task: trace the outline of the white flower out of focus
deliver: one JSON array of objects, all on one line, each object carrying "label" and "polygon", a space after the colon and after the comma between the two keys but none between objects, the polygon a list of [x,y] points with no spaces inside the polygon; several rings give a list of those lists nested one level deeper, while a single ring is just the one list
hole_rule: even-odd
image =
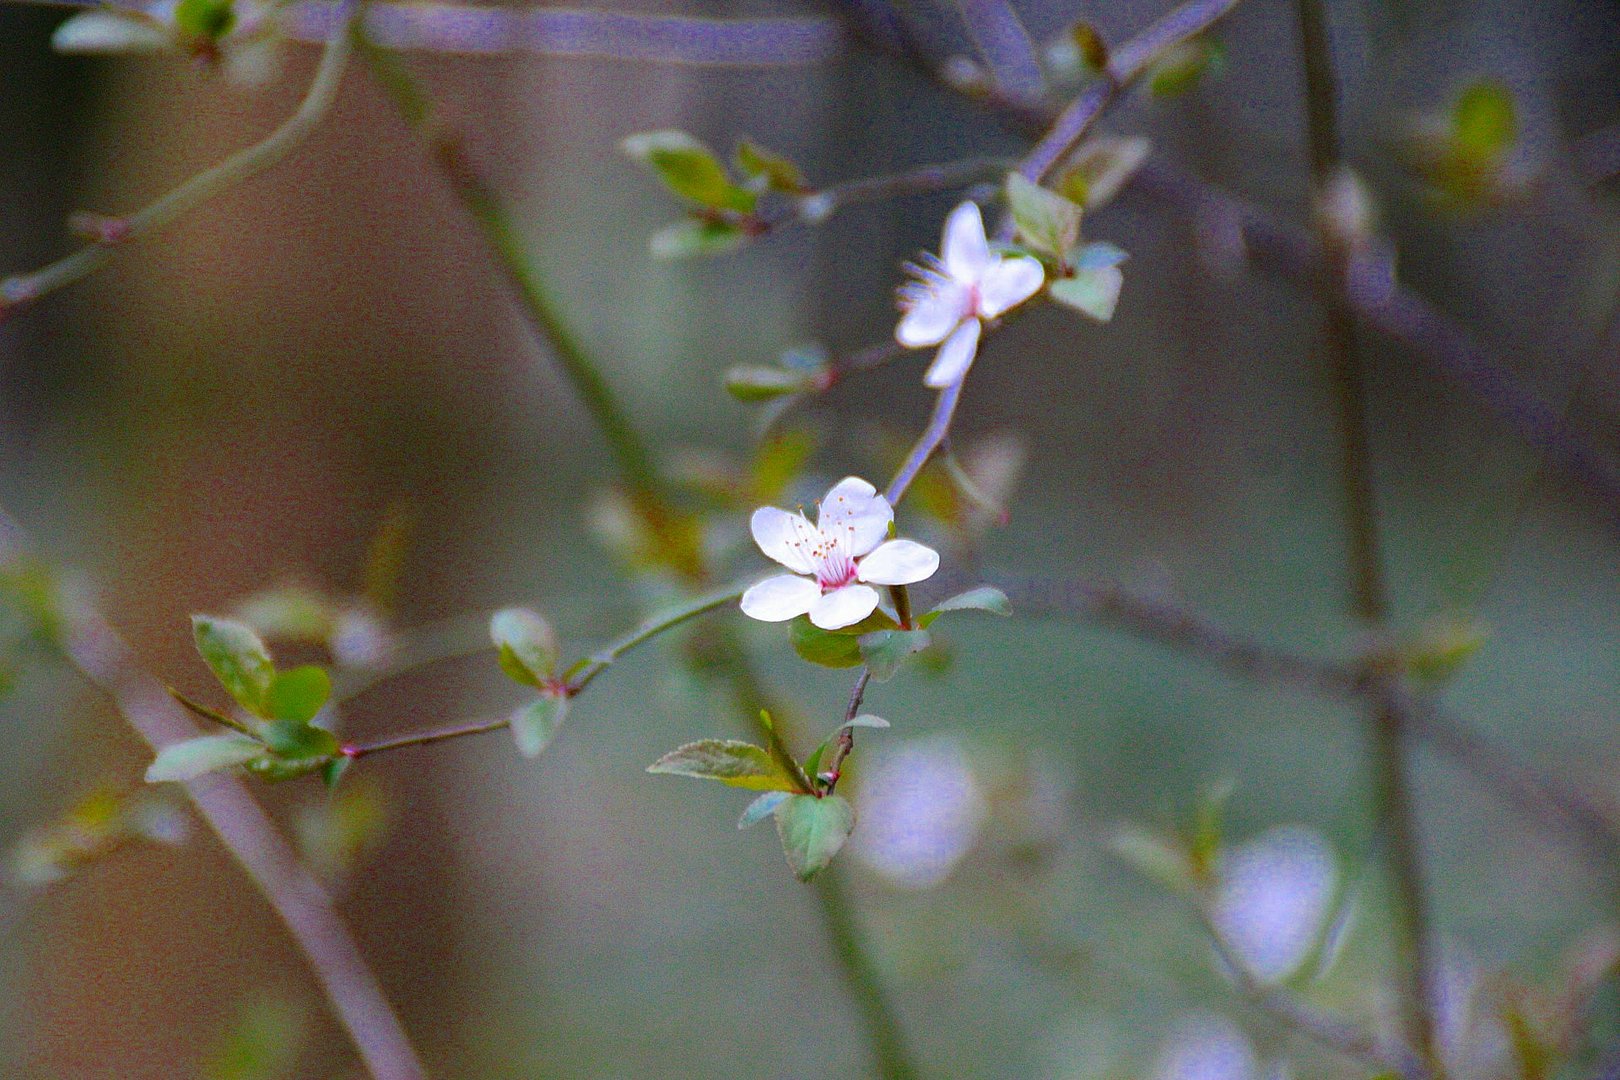
[{"label": "white flower out of focus", "polygon": [[1284,1080],[1288,1074],[1281,1065],[1263,1067],[1249,1040],[1238,1026],[1225,1017],[1215,1013],[1199,1012],[1185,1017],[1164,1040],[1151,1074],[1153,1080]]},{"label": "white flower out of focus", "polygon": [[976,355],[984,321],[996,318],[1034,296],[1043,286],[1046,271],[1038,260],[1028,256],[1002,256],[991,251],[978,207],[969,200],[953,210],[946,220],[939,258],[925,254],[922,263],[907,266],[917,279],[901,288],[898,301],[904,313],[895,333],[897,342],[908,349],[940,345],[936,358],[925,374],[924,384],[938,390],[961,381]]},{"label": "white flower out of focus", "polygon": [[959,741],[949,735],[889,746],[863,766],[857,803],[860,826],[850,843],[854,855],[895,886],[919,890],[931,888],[942,882],[976,843],[988,814],[988,801]]},{"label": "white flower out of focus", "polygon": [[230,82],[247,86],[262,85],[278,73],[284,39],[274,4],[253,0],[160,0],[145,7],[85,11],[66,20],[53,33],[52,44],[56,51],[69,54],[137,54],[177,52],[217,64]]},{"label": "white flower out of focus", "polygon": [[821,502],[817,521],[813,524],[802,514],[764,506],[751,517],[751,532],[762,553],[794,572],[762,580],[747,590],[740,600],[743,613],[762,621],[777,622],[807,615],[815,626],[831,631],[862,622],[878,607],[879,593],[873,586],[909,585],[927,579],[938,569],[939,555],[931,549],[910,539],[885,540],[894,514],[886,498],[865,480],[850,476],[833,487]]},{"label": "white flower out of focus", "polygon": [[1324,967],[1340,937],[1330,925],[1339,895],[1339,872],[1331,847],[1319,833],[1301,826],[1281,826],[1224,853],[1218,868],[1218,884],[1211,913],[1215,930],[1251,977],[1266,985],[1278,984],[1299,972],[1314,956]]}]

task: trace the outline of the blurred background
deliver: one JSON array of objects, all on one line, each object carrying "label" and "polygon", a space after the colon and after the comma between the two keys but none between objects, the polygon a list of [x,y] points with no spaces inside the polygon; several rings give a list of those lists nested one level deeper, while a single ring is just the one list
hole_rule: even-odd
[{"label": "blurred background", "polygon": [[[590,524],[612,473],[600,438],[522,322],[462,210],[362,67],[354,68],[331,118],[294,156],[0,328],[0,499],[51,557],[78,572],[154,673],[183,689],[208,687],[187,620],[288,581],[353,593],[380,523],[402,507],[412,523],[394,618],[406,629],[521,602],[548,613],[576,656],[638,620],[651,594],[623,572]],[[859,794],[866,824],[841,861],[880,966],[926,1074],[943,1077],[1239,1077],[1286,1059],[1298,1076],[1366,1076],[1236,1002],[1185,905],[1111,853],[1101,838],[1116,821],[1173,822],[1224,779],[1233,840],[1296,824],[1326,838],[1354,904],[1341,957],[1309,995],[1363,1016],[1377,1013],[1389,965],[1384,888],[1373,861],[1360,717],[1305,694],[1240,682],[1195,660],[1047,610],[941,627],[950,661],[874,687],[867,704],[894,728],[861,735]],[[543,758],[525,762],[500,734],[380,757],[357,768],[344,826],[316,780],[253,788],[291,832],[365,836],[331,857],[344,912],[437,1077],[865,1076],[869,1061],[809,890],[790,875],[769,826],[736,833],[743,793],[643,773],[664,750],[699,736],[749,734],[661,645],[605,674]],[[839,354],[889,337],[901,262],[936,244],[955,191],[856,207],[710,262],[654,262],[646,240],[679,210],[616,146],[628,133],[678,126],[722,149],[744,136],[794,157],[815,184],[1028,147],[950,93],[859,48],[822,66],[721,70],[554,58],[411,57],[484,173],[509,197],[565,314],[658,449],[708,464],[749,458],[758,408],[726,397],[722,373],[812,340]],[[1117,317],[1105,327],[1044,307],[986,343],[961,409],[957,446],[1021,446],[1028,456],[1008,525],[984,541],[984,571],[1058,582],[1097,575],[1179,595],[1230,624],[1299,651],[1351,654],[1330,393],[1316,345],[1321,316],[1301,289],[1210,256],[1200,224],[1127,190],[1085,227],[1131,253]],[[1368,180],[1404,281],[1450,313],[1607,452],[1619,454],[1620,201],[1575,148],[1620,119],[1620,11],[1601,0],[1337,0],[1329,6],[1344,103],[1346,156]],[[1419,358],[1368,333],[1376,470],[1400,626],[1468,615],[1487,635],[1445,698],[1483,732],[1611,804],[1620,756],[1620,586],[1613,510],[1561,479]],[[196,826],[182,846],[137,845],[0,907],[0,1074],[23,1079],[361,1075],[280,923],[214,839]],[[130,210],[264,132],[295,106],[315,59],[304,46],[274,84],[245,91],[173,58],[82,60],[50,52],[57,12],[0,5],[0,270],[27,271],[68,251],[70,212]],[[1440,938],[1458,967],[1550,979],[1580,936],[1617,918],[1614,883],[1569,843],[1426,751],[1417,767],[1424,862]],[[1151,138],[1155,153],[1297,222],[1307,220],[1301,81],[1293,5],[1249,0],[1218,30],[1222,59],[1178,97],[1129,96],[1102,127]],[[15,844],[103,783],[136,784],[150,757],[103,700],[57,664],[27,665],[0,706],[0,842]],[[1445,115],[1461,88],[1487,75],[1510,87],[1524,133],[1513,153],[1523,186],[1489,207],[1439,207],[1399,150],[1413,116]],[[790,419],[818,441],[800,498],[849,472],[883,478],[928,415],[919,354],[846,382]],[[511,708],[519,697],[484,656],[393,680],[344,711],[344,733],[373,736]],[[799,662],[778,627],[744,627],[771,687],[819,732],[841,715],[849,678]],[[1019,4],[1037,39],[1087,18],[1118,42],[1163,12],[1159,0]],[[967,37],[947,4],[923,21],[930,49],[966,53]],[[759,0],[701,15],[817,14],[784,0]],[[288,1052],[234,1073],[231,1054],[255,1039]],[[932,535],[915,509],[904,531]]]}]

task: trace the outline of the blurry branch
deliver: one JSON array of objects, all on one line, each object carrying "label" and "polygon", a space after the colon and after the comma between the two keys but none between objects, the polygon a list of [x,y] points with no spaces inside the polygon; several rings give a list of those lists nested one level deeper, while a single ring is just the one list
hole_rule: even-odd
[{"label": "blurry branch", "polygon": [[[645,621],[635,629],[574,665],[549,689],[555,696],[569,698],[577,696],[604,670],[628,652],[662,634],[700,616],[737,601],[743,592],[743,587],[732,587],[713,592],[676,606]],[[410,746],[427,745],[504,729],[510,726],[510,717],[462,723],[420,732],[391,737],[368,743],[350,743],[343,746],[340,753],[352,759]]]},{"label": "blurry branch", "polygon": [[[846,44],[845,30],[836,20],[815,18],[713,19],[584,9],[499,7],[428,2],[371,4],[363,22],[370,41],[391,50],[490,56],[520,54],[565,57],[594,57],[637,62],[711,66],[772,66],[817,64],[837,58]],[[342,20],[339,3],[308,0],[288,5],[281,15],[286,34],[293,39],[311,43],[329,43]],[[82,9],[102,6],[100,0],[0,0],[0,3]],[[113,6],[146,9],[156,4],[119,2]]]},{"label": "blurry branch", "polygon": [[666,511],[661,478],[647,447],[625,415],[606,380],[558,314],[540,270],[531,257],[504,202],[475,169],[460,136],[439,122],[431,101],[400,61],[363,39],[360,50],[376,79],[389,94],[409,127],[422,139],[433,161],[478,228],[488,250],[513,289],[521,311],[535,337],[552,354],[609,445],[619,474],[645,516],[662,520]]},{"label": "blurry branch", "polygon": [[1044,74],[1035,47],[1017,14],[1005,0],[956,0],[971,36],[989,69],[996,85],[1002,92],[1015,97],[1040,100],[1046,92]]},{"label": "blurry branch", "polygon": [[[0,279],[0,321],[50,292],[80,280],[107,265],[115,252],[130,242],[158,230],[239,183],[275,165],[306,139],[322,120],[335,99],[352,48],[349,33],[331,35],[305,97],[293,115],[262,140],[193,177],[154,202],[127,217],[96,220],[96,242],[36,272]],[[346,25],[353,20],[358,3],[347,0],[332,13]]]},{"label": "blurry branch", "polygon": [[[381,50],[362,41],[363,52],[379,82],[392,97],[406,123],[425,141],[431,156],[478,227],[491,253],[513,285],[533,333],[551,350],[612,448],[617,469],[650,527],[672,526],[680,519],[662,472],[630,423],[593,358],[567,333],[498,193],[476,172],[458,135],[438,124],[429,98],[402,64]],[[858,934],[848,899],[838,883],[823,870],[815,889],[839,967],[864,1023],[874,1057],[885,1080],[910,1080],[917,1075],[905,1045],[899,1018],[883,992],[876,970]],[[726,678],[743,713],[759,726],[766,741],[786,753],[784,711],[772,707],[735,631],[721,625],[693,641],[700,670]],[[710,571],[697,554],[674,567],[689,587],[706,583]],[[572,674],[588,680],[612,659],[613,649]],[[651,637],[645,626],[618,644],[621,652]],[[692,612],[699,614],[738,596],[733,592]],[[766,708],[777,721],[773,726],[759,719]]]},{"label": "blurry branch", "polygon": [[1590,183],[1601,183],[1620,175],[1620,125],[1614,125],[1591,132],[1576,139],[1570,149],[1579,174]]},{"label": "blurry branch", "polygon": [[850,206],[939,191],[981,181],[997,180],[1016,164],[1011,158],[975,157],[957,161],[917,166],[898,173],[861,178],[837,183],[789,197],[772,210],[725,217],[750,235],[759,236],[793,220],[820,224],[837,212]]},{"label": "blurry branch", "polygon": [[[1354,663],[1305,655],[1253,640],[1179,601],[1106,581],[1081,579],[1053,580],[991,572],[981,578],[1003,590],[1019,612],[1050,612],[1107,626],[1202,660],[1243,679],[1265,686],[1295,689],[1333,700],[1362,701],[1370,688],[1365,675]],[[1431,700],[1412,701],[1408,722],[1413,732],[1483,785],[1483,790],[1531,817],[1561,830],[1586,848],[1596,864],[1610,872],[1620,864],[1620,822],[1593,798],[1569,783],[1523,764],[1517,756]],[[930,583],[947,594],[980,582],[981,577],[955,579],[942,575]]]},{"label": "blurry branch", "polygon": [[[1364,323],[1405,346],[1470,395],[1523,440],[1598,497],[1610,524],[1620,525],[1620,470],[1583,440],[1558,408],[1548,403],[1476,343],[1459,321],[1396,283],[1388,257],[1360,253],[1350,257],[1344,270],[1342,302]],[[1297,228],[1282,223],[1267,212],[1202,183],[1165,164],[1150,162],[1134,176],[1131,187],[1157,200],[1178,206],[1215,230],[1240,238],[1243,252],[1253,266],[1309,284],[1322,274],[1322,255],[1316,244]]]},{"label": "blurry branch", "polygon": [[[374,1080],[424,1080],[426,1075],[400,1023],[323,886],[301,862],[241,782],[233,778],[214,775],[183,785],[199,812],[285,924]],[[84,604],[69,612],[61,643],[67,658],[86,680],[107,696],[137,733],[154,749],[199,736],[199,730],[158,681],[140,667],[129,647],[98,611]],[[24,536],[14,522],[0,510],[0,560],[12,560],[25,550]]]},{"label": "blurry branch", "polygon": [[[1344,300],[1351,249],[1330,223],[1327,205],[1341,166],[1337,94],[1325,0],[1296,0],[1303,69],[1310,187],[1322,270],[1313,280],[1323,316],[1322,344],[1335,394],[1339,430],[1340,480],[1344,505],[1345,551],[1352,613],[1375,638],[1387,638],[1390,614],[1389,587],[1382,563],[1379,518],[1371,456],[1364,359],[1358,346],[1356,319]],[[1366,666],[1370,693],[1364,726],[1372,781],[1372,812],[1392,886],[1391,919],[1399,994],[1396,1001],[1404,1037],[1436,1076],[1444,1076],[1435,1015],[1438,973],[1421,863],[1422,851],[1408,757],[1410,698],[1402,685],[1402,672],[1371,657]]]},{"label": "blurry branch", "polygon": [[1189,0],[1125,43],[1113,49],[1103,70],[1058,116],[1018,169],[1030,181],[1039,182],[1075,149],[1104,110],[1168,49],[1209,29],[1236,6],[1239,0]]},{"label": "blurry branch", "polygon": [[[486,7],[448,4],[378,4],[372,5],[364,23],[369,42],[386,49],[474,54],[531,54],[584,57],[673,64],[746,66],[815,64],[834,59],[843,49],[846,35],[834,20],[811,18],[714,19],[561,8]],[[301,3],[288,14],[289,32],[306,40],[324,40],[333,30],[333,4]]]},{"label": "blurry branch", "polygon": [[[1599,497],[1608,517],[1620,526],[1620,470],[1590,447],[1558,412],[1478,344],[1460,322],[1396,282],[1389,258],[1360,254],[1349,259],[1342,284],[1345,303],[1358,319],[1392,340],[1402,343],[1476,400],[1518,436]],[[1257,268],[1300,283],[1312,283],[1322,272],[1322,254],[1308,232],[1162,161],[1149,161],[1131,178],[1130,189],[1174,207],[1238,241],[1232,246]],[[888,5],[870,0],[844,0],[843,6],[864,40],[952,93],[962,94],[1002,118],[1010,128],[1036,137],[1046,132],[1054,117],[1047,107],[994,92],[963,91],[934,59],[918,49]]]},{"label": "blurry branch", "polygon": [[1409,1047],[1390,1048],[1383,1045],[1375,1033],[1342,1018],[1319,1010],[1285,987],[1265,985],[1255,978],[1215,925],[1205,897],[1196,902],[1198,919],[1221,965],[1231,977],[1241,995],[1259,1010],[1284,1027],[1346,1057],[1375,1069],[1385,1070],[1407,1080],[1428,1080],[1430,1072]]}]

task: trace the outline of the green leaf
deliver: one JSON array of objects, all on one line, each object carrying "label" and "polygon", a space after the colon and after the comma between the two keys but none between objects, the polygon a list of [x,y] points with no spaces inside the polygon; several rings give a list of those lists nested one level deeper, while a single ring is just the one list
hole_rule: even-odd
[{"label": "green leaf", "polygon": [[1115,310],[1123,284],[1123,274],[1116,266],[1098,269],[1077,271],[1073,277],[1055,280],[1049,284],[1048,291],[1053,299],[1100,322],[1109,322]]},{"label": "green leaf", "polygon": [[742,229],[727,222],[688,218],[671,224],[653,234],[649,242],[651,255],[660,259],[678,259],[694,257],[715,256],[731,253],[741,246],[746,238]]},{"label": "green leaf", "polygon": [[51,38],[52,47],[58,52],[72,54],[159,53],[170,47],[171,41],[162,28],[133,15],[112,11],[89,11],[72,16],[57,27]]},{"label": "green leaf", "polygon": [[1107,842],[1115,854],[1149,879],[1177,892],[1187,893],[1193,891],[1195,879],[1189,854],[1183,845],[1157,832],[1132,823],[1126,823],[1115,827]]},{"label": "green leaf", "polygon": [[201,1080],[273,1080],[291,1075],[308,1036],[303,1009],[289,1001],[268,999],[242,1010],[234,1025],[222,1038],[201,1067]]},{"label": "green leaf", "polygon": [[265,699],[265,710],[271,718],[305,724],[314,718],[330,697],[331,683],[327,672],[315,665],[304,665],[276,674]]},{"label": "green leaf", "polygon": [[542,688],[553,674],[559,653],[559,645],[553,628],[542,616],[526,608],[505,608],[493,614],[490,623],[490,637],[498,651],[498,661],[503,671],[516,682],[535,688]]},{"label": "green leaf", "polygon": [[874,714],[860,714],[840,725],[837,730],[854,727],[880,729],[886,729],[892,726],[887,720]]},{"label": "green leaf", "polygon": [[1079,21],[1069,28],[1069,36],[1086,67],[1092,71],[1101,72],[1107,65],[1110,52],[1101,33],[1091,22]]},{"label": "green leaf", "polygon": [[794,792],[799,790],[799,784],[780,763],[765,749],[749,743],[731,740],[707,739],[686,744],[667,754],[647,768],[648,772],[719,780],[727,785],[753,790]]},{"label": "green leaf", "polygon": [[1143,165],[1151,152],[1151,144],[1147,138],[1101,135],[1087,140],[1070,159],[1055,186],[1056,190],[1090,212],[1109,202]]},{"label": "green leaf", "polygon": [[1167,49],[1149,71],[1149,90],[1154,97],[1165,98],[1178,96],[1193,88],[1204,76],[1218,71],[1223,59],[1223,51],[1218,44],[1203,38],[1194,38]]},{"label": "green leaf", "polygon": [[290,586],[259,593],[243,602],[236,610],[237,617],[268,638],[310,642],[324,642],[330,634],[338,613],[331,601],[314,590],[300,586]]},{"label": "green leaf", "polygon": [[1060,260],[1079,240],[1082,213],[1081,207],[1060,195],[1034,183],[1018,173],[1008,173],[1005,186],[1006,198],[1019,234],[1026,246],[1051,260]]},{"label": "green leaf", "polygon": [[746,829],[771,815],[782,802],[788,798],[792,797],[790,793],[783,791],[768,791],[761,794],[751,802],[739,818],[737,825],[739,830]]},{"label": "green leaf", "polygon": [[622,141],[621,148],[631,157],[652,169],[671,192],[702,206],[748,213],[754,210],[757,199],[755,194],[735,185],[728,176],[721,162],[708,148],[684,131],[666,130],[632,135]]},{"label": "green leaf", "polygon": [[800,880],[807,881],[828,864],[845,843],[855,824],[855,812],[850,803],[840,796],[832,795],[819,798],[811,795],[795,795],[783,801],[775,810],[778,831],[788,862]]},{"label": "green leaf", "polygon": [[1001,590],[987,585],[960,593],[941,602],[932,610],[917,620],[919,626],[926,628],[942,613],[958,610],[979,610],[1002,616],[1010,616],[1012,612],[1010,601]]},{"label": "green leaf", "polygon": [[800,392],[807,388],[808,381],[804,373],[779,368],[759,366],[736,366],[728,370],[725,382],[726,388],[733,397],[743,401],[760,401]]},{"label": "green leaf", "polygon": [[744,140],[738,146],[734,155],[736,164],[740,172],[763,183],[770,190],[788,194],[802,194],[809,189],[801,171],[791,160],[748,141]]},{"label": "green leaf", "polygon": [[511,731],[520,753],[526,758],[534,758],[540,755],[550,743],[566,718],[570,700],[562,694],[548,694],[516,710],[510,718]]},{"label": "green leaf", "polygon": [[1515,102],[1511,89],[1499,80],[1483,79],[1464,88],[1454,107],[1452,119],[1455,144],[1459,153],[1471,162],[1486,162],[1498,159],[1512,149],[1520,135]]},{"label": "green leaf", "polygon": [[845,668],[858,666],[863,662],[859,638],[854,635],[833,633],[815,626],[807,618],[801,616],[790,623],[790,642],[800,657],[809,662],[833,668]]},{"label": "green leaf", "polygon": [[288,719],[275,719],[265,727],[263,735],[264,742],[276,757],[288,762],[313,762],[319,766],[338,753],[339,745],[332,733],[304,722]]},{"label": "green leaf", "polygon": [[265,700],[276,675],[273,663],[265,646],[255,632],[243,622],[206,616],[192,616],[193,632],[198,651],[227,692],[247,711],[261,717],[266,716]]},{"label": "green leaf", "polygon": [[328,789],[335,789],[341,778],[353,763],[353,758],[345,754],[340,754],[322,766],[322,781]]},{"label": "green leaf", "polygon": [[236,15],[232,0],[180,0],[173,11],[174,26],[187,33],[210,41],[218,41],[232,30],[236,23]]},{"label": "green leaf", "polygon": [[907,657],[923,650],[930,644],[931,639],[927,630],[881,630],[858,639],[861,656],[871,670],[873,678],[883,683],[892,678]]},{"label": "green leaf", "polygon": [[209,773],[243,765],[264,753],[266,748],[259,741],[237,732],[195,738],[167,745],[160,750],[146,772],[145,779],[150,783],[169,781],[188,781]]}]

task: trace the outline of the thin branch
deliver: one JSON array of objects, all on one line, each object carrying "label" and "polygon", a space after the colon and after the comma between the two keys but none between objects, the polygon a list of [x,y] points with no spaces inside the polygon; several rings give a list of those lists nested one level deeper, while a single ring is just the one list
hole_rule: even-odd
[{"label": "thin branch", "polygon": [[557,362],[609,445],[619,472],[646,517],[664,517],[663,482],[648,449],[621,408],[605,378],[557,312],[541,272],[528,251],[504,202],[475,169],[459,136],[437,121],[431,101],[398,59],[363,41],[362,52],[379,84],[390,94],[401,116],[426,145],[433,160],[476,225],[488,249],[511,286],[529,327]]},{"label": "thin branch", "polygon": [[[578,695],[605,669],[625,654],[660,635],[702,615],[736,602],[744,589],[731,587],[696,598],[649,618],[632,631],[574,665],[549,690],[561,696],[570,697]],[[510,727],[510,717],[459,723],[418,732],[388,737],[370,743],[347,743],[340,749],[343,756],[355,759],[402,748],[429,745],[501,730]]]},{"label": "thin branch", "polygon": [[[1366,729],[1373,782],[1373,811],[1393,887],[1394,952],[1400,989],[1398,1003],[1404,1036],[1436,1076],[1443,1076],[1434,1008],[1439,999],[1431,982],[1437,977],[1421,863],[1421,845],[1407,754],[1407,718],[1412,711],[1398,672],[1373,662],[1368,667],[1371,690]],[[1323,314],[1323,342],[1336,398],[1341,454],[1340,481],[1345,503],[1346,551],[1353,614],[1375,635],[1384,636],[1389,618],[1389,587],[1383,570],[1369,434],[1365,372],[1353,316],[1343,299],[1349,256],[1321,212],[1317,214],[1317,241],[1326,271],[1316,277]],[[1306,110],[1312,203],[1320,208],[1339,165],[1338,104],[1324,0],[1297,0]]]},{"label": "thin branch", "polygon": [[840,865],[836,862],[822,869],[812,881],[828,936],[851,990],[873,1051],[879,1075],[885,1080],[916,1080],[919,1072],[913,1063],[893,1006],[871,961],[859,929]]},{"label": "thin branch", "polygon": [[1040,101],[1046,91],[1044,73],[1034,45],[1024,25],[1007,0],[956,0],[972,38],[1000,90],[1008,95]]},{"label": "thin branch", "polygon": [[1033,182],[1039,182],[1078,146],[1100,115],[1167,50],[1184,41],[1207,31],[1237,5],[1238,0],[1190,0],[1111,52],[1108,62],[1098,78],[1086,87],[1056,119],[1040,141],[1019,166],[1020,173]]},{"label": "thin branch", "polygon": [[[451,186],[477,224],[488,246],[512,281],[536,334],[549,344],[615,452],[615,463],[650,523],[671,520],[677,512],[668,498],[663,476],[623,413],[591,357],[566,334],[497,194],[476,174],[458,138],[434,122],[430,101],[403,66],[374,48],[364,53],[411,128],[423,138]],[[846,898],[824,871],[816,891],[831,934],[835,957],[866,1024],[874,1055],[889,1080],[908,1080],[916,1074],[906,1050],[899,1018],[888,1002],[853,924]],[[766,726],[756,718],[769,702],[738,640],[722,627],[715,631],[718,659],[709,668],[726,673],[745,711],[759,724],[774,753],[797,763],[785,745],[780,723]],[[697,560],[681,569],[691,583],[705,580],[709,569]],[[771,712],[780,721],[780,709]]]},{"label": "thin branch", "polygon": [[1376,1034],[1344,1019],[1320,1011],[1283,987],[1263,985],[1253,976],[1217,928],[1205,904],[1198,906],[1199,920],[1221,964],[1235,981],[1241,995],[1257,1008],[1284,1026],[1341,1055],[1376,1069],[1391,1071],[1408,1080],[1427,1080],[1430,1072],[1409,1048],[1403,1048],[1393,1053],[1382,1045]]},{"label": "thin branch", "polygon": [[[1620,471],[1586,442],[1557,411],[1473,339],[1461,323],[1397,282],[1389,259],[1359,255],[1351,259],[1343,283],[1343,300],[1363,324],[1402,344],[1469,395],[1519,437],[1600,498],[1605,516],[1620,527]],[[1241,242],[1238,246],[1252,266],[1299,283],[1310,284],[1321,274],[1322,255],[1308,232],[1160,160],[1147,163],[1131,178],[1129,189],[1175,207],[1198,219],[1223,223]],[[872,24],[871,5],[845,0],[844,7],[859,29],[864,40],[950,92],[963,94],[933,60],[908,41]],[[964,95],[1003,120],[1010,129],[1037,137],[1046,131],[1054,116],[1045,106],[993,93]]]},{"label": "thin branch", "polygon": [[937,398],[930,420],[885,491],[885,497],[891,506],[898,505],[917,476],[932,456],[946,440],[965,380],[959,380],[941,390]]},{"label": "thin branch", "polygon": [[[598,58],[645,63],[704,66],[794,66],[824,63],[840,55],[846,43],[845,29],[835,20],[816,18],[715,19],[587,9],[502,7],[426,2],[422,3],[371,3],[364,19],[365,32],[376,45],[393,50],[485,56],[519,55]],[[287,5],[280,13],[284,31],[293,40],[317,44],[329,42],[339,21],[338,4],[325,0],[306,0]],[[102,8],[104,0],[0,0],[0,4],[80,9]],[[118,1],[116,6],[145,11],[158,5]]]},{"label": "thin branch", "polygon": [[[374,1080],[424,1080],[426,1075],[399,1021],[323,886],[300,861],[240,780],[223,776],[211,776],[183,785],[199,813],[267,900],[286,926]],[[139,666],[130,648],[98,612],[83,606],[71,613],[62,644],[70,664],[113,702],[130,725],[154,749],[198,736],[200,731],[162,685]],[[16,525],[0,510],[0,554],[9,558],[24,548],[23,535]]]},{"label": "thin branch", "polygon": [[[104,239],[35,272],[9,277],[0,282],[0,321],[51,292],[82,279],[106,265],[116,253],[131,242],[158,230],[227,190],[280,162],[317,127],[334,102],[351,52],[352,36],[348,32],[331,34],[308,90],[296,112],[264,139],[196,175],[147,206],[125,218],[113,219],[102,228]],[[355,0],[345,0],[332,14],[345,28],[353,21],[358,5]]]},{"label": "thin branch", "polygon": [[570,695],[580,693],[604,670],[622,656],[647,641],[696,617],[735,603],[740,599],[745,587],[733,586],[712,592],[672,608],[649,619],[634,630],[578,663],[565,676],[565,688]]}]

